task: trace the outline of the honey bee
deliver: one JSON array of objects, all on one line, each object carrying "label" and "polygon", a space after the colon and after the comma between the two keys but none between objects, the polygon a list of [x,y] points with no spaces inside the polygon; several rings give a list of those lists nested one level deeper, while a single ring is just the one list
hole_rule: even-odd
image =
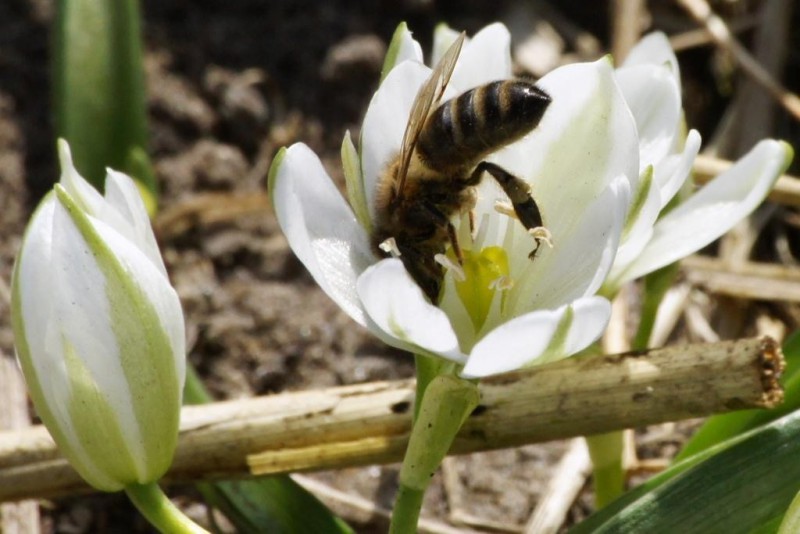
[{"label": "honey bee", "polygon": [[459,263],[464,263],[451,217],[472,210],[476,196],[475,189],[485,173],[491,175],[507,194],[511,205],[506,211],[517,218],[534,237],[536,246],[529,256],[532,260],[542,240],[547,240],[540,211],[526,182],[493,163],[483,160],[490,154],[523,137],[537,126],[551,101],[549,95],[535,85],[521,80],[498,81],[475,88],[434,107],[441,99],[454,69],[464,40],[463,32],[444,55],[415,97],[399,152],[381,175],[376,192],[376,221],[372,239],[373,248],[382,256],[398,255],[406,269],[432,303],[438,303],[444,272],[441,259],[449,242]]}]

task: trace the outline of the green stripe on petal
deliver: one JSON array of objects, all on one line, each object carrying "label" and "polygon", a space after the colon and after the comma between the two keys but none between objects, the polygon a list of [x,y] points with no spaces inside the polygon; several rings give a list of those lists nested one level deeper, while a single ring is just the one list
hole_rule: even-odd
[{"label": "green stripe on petal", "polygon": [[[22,307],[22,297],[20,293],[20,271],[24,268],[21,255],[15,267],[12,277],[12,298],[11,319],[14,332],[14,339],[17,357],[25,377],[28,390],[36,409],[37,413],[46,426],[61,452],[70,462],[86,481],[96,488],[105,491],[116,491],[122,488],[121,484],[107,476],[94,465],[85,451],[80,449],[76,441],[74,432],[66,432],[61,423],[67,423],[56,416],[47,401],[47,397],[44,393],[40,378],[33,363],[29,345],[27,339]],[[40,205],[39,210],[46,203],[51,194],[48,194]]]},{"label": "green stripe on petal", "polygon": [[273,192],[278,171],[287,151],[286,147],[281,147],[274,157],[268,172],[267,183],[269,197],[274,207],[274,196]]},{"label": "green stripe on petal", "polygon": [[381,72],[380,82],[382,82],[388,74],[396,65],[405,60],[412,58],[422,62],[422,54],[420,46],[413,38],[405,22],[401,22],[396,29],[393,35],[385,57]]},{"label": "green stripe on petal", "polygon": [[623,243],[628,237],[628,234],[635,225],[638,218],[649,196],[653,182],[654,169],[652,165],[648,165],[641,174],[639,186],[628,212],[623,231],[622,239]]},{"label": "green stripe on petal", "polygon": [[[84,466],[80,461],[76,464],[74,457],[70,458],[74,467],[92,484],[107,491],[116,491],[122,489],[126,483],[138,480],[136,460],[131,454],[129,445],[119,424],[119,418],[110,404],[106,393],[101,390],[89,370],[68,340],[63,337],[62,344],[65,364],[69,378],[71,390],[67,405],[71,423],[82,448],[92,463]],[[85,474],[94,470],[99,470],[103,476],[114,480],[113,485],[103,487],[94,481],[92,475]]]},{"label": "green stripe on petal", "polygon": [[360,155],[355,147],[348,130],[344,137],[341,149],[341,157],[345,177],[348,200],[359,223],[368,233],[372,233],[372,226],[369,214],[364,186]]},{"label": "green stripe on petal", "polygon": [[552,336],[547,348],[540,357],[533,361],[529,366],[538,365],[562,359],[570,354],[567,348],[568,335],[574,319],[574,311],[572,306],[568,306],[560,319],[555,331]]},{"label": "green stripe on petal", "polygon": [[106,279],[106,294],[111,315],[111,325],[118,343],[120,363],[131,395],[131,401],[138,426],[139,444],[144,455],[144,470],[134,482],[145,483],[159,479],[170,465],[176,444],[181,400],[181,385],[178,378],[169,337],[153,305],[120,260],[101,237],[87,216],[77,208],[67,193],[57,185],[55,189],[57,197],[68,212],[95,258],[98,267]]}]

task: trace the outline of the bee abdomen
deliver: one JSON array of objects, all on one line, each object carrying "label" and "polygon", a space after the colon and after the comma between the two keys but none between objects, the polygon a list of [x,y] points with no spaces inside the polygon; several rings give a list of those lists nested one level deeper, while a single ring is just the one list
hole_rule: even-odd
[{"label": "bee abdomen", "polygon": [[433,169],[445,170],[457,167],[474,165],[492,152],[522,137],[536,127],[551,101],[550,97],[535,85],[524,81],[511,80],[494,82],[471,90],[443,104],[432,113],[421,132],[417,147],[421,155]]}]

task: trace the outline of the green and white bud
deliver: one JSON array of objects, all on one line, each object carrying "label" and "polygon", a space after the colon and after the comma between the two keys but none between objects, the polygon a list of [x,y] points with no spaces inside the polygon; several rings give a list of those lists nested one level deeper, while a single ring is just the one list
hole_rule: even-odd
[{"label": "green and white bud", "polygon": [[14,271],[12,285],[12,317],[17,354],[38,414],[73,467],[93,486],[104,491],[118,491],[131,484],[147,484],[160,478],[170,466],[176,445],[185,368],[185,341],[183,316],[177,294],[170,284],[142,200],[133,181],[124,174],[108,170],[105,197],[96,191],[75,170],[67,143],[61,140],[58,146],[62,172],[60,181],[38,206],[27,228]]}]

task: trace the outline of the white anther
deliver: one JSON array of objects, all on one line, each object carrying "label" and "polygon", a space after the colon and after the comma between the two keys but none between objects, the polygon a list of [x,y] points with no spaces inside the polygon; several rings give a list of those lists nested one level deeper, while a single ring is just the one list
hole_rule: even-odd
[{"label": "white anther", "polygon": [[390,237],[385,240],[378,245],[379,249],[390,255],[394,258],[398,258],[401,254],[394,238]]},{"label": "white anther", "polygon": [[544,242],[551,248],[553,248],[552,235],[550,231],[546,227],[540,226],[528,230],[528,232],[537,242]]},{"label": "white anther", "polygon": [[512,203],[500,200],[496,200],[494,204],[494,210],[499,213],[510,217],[514,219],[519,219],[514,209]]},{"label": "white anther", "polygon": [[454,279],[459,282],[464,282],[466,279],[466,275],[462,267],[457,263],[453,261],[445,255],[440,253],[434,256],[434,260],[441,265],[446,269],[452,273]]},{"label": "white anther", "polygon": [[489,285],[489,289],[494,290],[500,290],[502,291],[511,289],[513,287],[514,283],[513,279],[509,276],[503,275],[493,280]]}]

